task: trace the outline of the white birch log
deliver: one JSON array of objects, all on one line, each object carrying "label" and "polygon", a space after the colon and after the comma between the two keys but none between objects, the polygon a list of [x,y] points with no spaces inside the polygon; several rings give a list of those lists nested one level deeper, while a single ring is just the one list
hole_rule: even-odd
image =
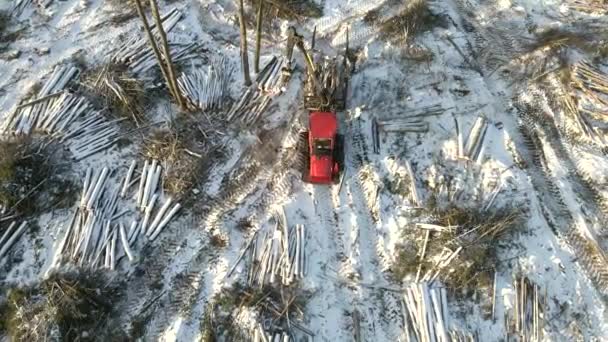
[{"label": "white birch log", "polygon": [[162,230],[168,223],[176,213],[180,210],[181,206],[178,202],[171,210],[157,227],[155,232],[150,236],[150,240],[152,240],[152,241],[159,235]]},{"label": "white birch log", "polygon": [[169,197],[160,209],[152,223],[149,228],[146,229],[146,236],[149,237],[154,233],[156,228],[160,223],[167,210],[168,210],[172,202],[172,198],[170,197]]},{"label": "white birch log", "polygon": [[2,246],[0,249],[0,259],[3,258],[8,251],[21,235],[25,229],[27,225],[28,221],[23,221],[19,227],[12,235]]},{"label": "white birch log", "polygon": [[120,233],[122,245],[125,252],[130,262],[133,262],[135,259],[131,250],[129,246],[130,246],[125,229],[122,223],[119,225],[120,229]]}]

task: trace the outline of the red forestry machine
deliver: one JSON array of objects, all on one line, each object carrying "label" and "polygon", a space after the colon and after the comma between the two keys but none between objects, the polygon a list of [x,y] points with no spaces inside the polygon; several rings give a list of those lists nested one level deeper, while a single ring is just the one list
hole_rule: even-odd
[{"label": "red forestry machine", "polygon": [[[308,130],[301,134],[300,148],[305,160],[303,164],[302,177],[305,182],[320,184],[329,184],[338,182],[344,167],[344,147],[343,136],[338,133],[338,120],[336,112],[345,109],[348,81],[350,74],[350,67],[348,59],[348,35],[347,33],[345,55],[341,58],[323,59],[315,61],[314,56],[306,49],[303,38],[296,31],[294,27],[289,27],[286,57],[290,64],[292,60],[294,45],[298,48],[304,56],[306,64],[306,73],[304,81],[304,105],[309,113]],[[314,33],[310,50],[314,50],[315,38]],[[286,72],[290,75],[291,71],[291,64]]]}]

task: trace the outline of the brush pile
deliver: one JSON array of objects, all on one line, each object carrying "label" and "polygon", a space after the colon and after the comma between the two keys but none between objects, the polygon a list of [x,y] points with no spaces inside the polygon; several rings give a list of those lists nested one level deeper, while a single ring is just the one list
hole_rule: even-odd
[{"label": "brush pile", "polygon": [[519,211],[509,208],[494,210],[480,210],[460,208],[452,206],[446,209],[435,209],[428,221],[415,223],[413,228],[418,229],[408,231],[413,236],[419,236],[419,232],[424,232],[424,240],[402,247],[393,270],[399,279],[415,272],[415,279],[431,283],[438,280],[450,288],[468,291],[469,287],[479,287],[490,286],[489,271],[495,267],[497,260],[497,248],[503,238],[514,232],[515,228],[519,226],[521,215]]},{"label": "brush pile", "polygon": [[239,99],[233,105],[227,115],[228,121],[233,122],[238,120],[245,125],[251,125],[257,122],[271,102],[272,98],[282,92],[285,79],[283,75],[283,71],[284,59],[273,57],[260,72],[260,74],[256,77],[255,84],[245,90]]},{"label": "brush pile", "polygon": [[229,277],[247,254],[248,263],[247,282],[248,286],[262,288],[266,285],[279,283],[285,286],[289,286],[299,280],[304,278],[307,272],[308,258],[306,254],[306,244],[307,234],[303,225],[296,225],[289,228],[284,212],[281,210],[275,219],[274,227],[264,232],[264,237],[260,238],[261,231],[256,231],[240,254],[235,264],[228,273]]},{"label": "brush pile", "polygon": [[284,288],[279,289],[271,288],[258,289],[244,288],[237,283],[232,288],[226,289],[216,296],[212,302],[212,311],[207,317],[204,335],[216,338],[211,340],[223,340],[228,341],[243,340],[259,342],[270,341],[299,341],[303,338],[312,338],[315,334],[301,324],[304,314],[305,301],[307,295],[300,293],[296,290]]},{"label": "brush pile", "polygon": [[515,294],[514,307],[511,312],[511,317],[507,317],[508,336],[512,336],[517,338],[521,341],[539,341],[543,340],[543,328],[545,324],[547,304],[546,288],[544,296],[539,286],[533,283],[526,276],[520,276],[519,278],[515,278],[513,282],[513,287]]},{"label": "brush pile", "polygon": [[215,111],[222,110],[226,104],[226,102],[229,92],[229,86],[234,70],[234,66],[230,65],[229,61],[225,58],[219,58],[213,60],[206,70],[195,70],[189,76],[185,73],[177,80],[180,90],[184,97],[188,99],[188,106],[190,110]]},{"label": "brush pile", "polygon": [[120,297],[119,284],[110,282],[99,273],[81,272],[83,273],[52,274],[40,283],[24,288],[14,288],[9,290],[7,306],[1,318],[5,325],[8,335],[12,341],[52,341],[56,340],[65,341],[88,340],[124,340],[118,324],[113,324],[114,305]]},{"label": "brush pile", "polygon": [[562,125],[566,128],[566,135],[573,140],[584,142],[592,142],[601,146],[606,144],[605,135],[602,128],[608,120],[608,75],[587,61],[581,61],[562,71],[560,75],[556,75],[555,79],[560,82],[554,82],[557,98],[565,114]]},{"label": "brush pile", "polygon": [[448,308],[447,291],[445,288],[431,288],[428,283],[422,282],[406,288],[402,303],[402,311],[404,323],[404,337],[406,341],[414,341],[418,342],[427,341],[447,342],[462,341],[475,341],[472,335],[449,329],[450,321],[449,323],[450,316]]},{"label": "brush pile", "polygon": [[[136,177],[136,162],[133,160],[125,177],[119,186],[110,180],[111,172],[107,167],[95,173],[92,169],[87,169],[79,207],[73,215],[57,251],[59,255],[57,259],[59,264],[69,261],[77,265],[95,268],[101,267],[114,270],[122,256],[126,256],[131,263],[136,260],[133,250],[139,236],[152,242],[158,236],[180,209],[181,205],[168,198],[161,204],[162,195],[157,190],[161,182],[162,167],[155,161],[150,162],[146,161],[140,174]],[[133,207],[121,202],[129,196],[131,189],[139,183],[135,196],[135,210],[129,210]],[[128,214],[132,214],[128,230],[120,218]]]},{"label": "brush pile", "polygon": [[430,10],[429,5],[427,0],[414,0],[406,3],[403,8],[396,16],[384,21],[379,24],[379,33],[381,37],[388,40],[409,43],[412,37],[426,30],[430,29],[435,25],[437,18]]},{"label": "brush pile", "polygon": [[124,67],[114,64],[106,64],[98,69],[86,74],[81,77],[85,92],[92,97],[101,101],[100,106],[108,109],[111,114],[118,118],[130,118],[138,127],[144,120],[143,116],[145,99],[145,91],[142,82],[134,78],[127,73]]}]

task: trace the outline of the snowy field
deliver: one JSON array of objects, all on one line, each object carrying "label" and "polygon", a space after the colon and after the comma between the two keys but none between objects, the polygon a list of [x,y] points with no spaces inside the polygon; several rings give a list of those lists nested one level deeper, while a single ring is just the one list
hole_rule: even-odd
[{"label": "snowy field", "polygon": [[[269,341],[280,341],[460,341],[608,341],[608,176],[608,2],[597,0],[377,0],[314,0],[318,16],[299,10],[289,19],[279,15],[267,20],[262,37],[261,67],[277,58],[269,78],[260,80],[253,70],[256,8],[245,0],[252,84],[249,90],[244,86],[239,47],[238,2],[225,0],[159,0],[160,12],[172,26],[167,33],[178,77],[216,78],[215,100],[207,92],[192,102],[187,114],[173,102],[145,38],[134,4],[118,0],[2,0],[0,7],[10,18],[0,37],[0,128],[5,142],[30,136],[54,151],[51,162],[62,166],[53,169],[75,186],[69,203],[23,213],[4,203],[0,223],[0,304],[11,306],[9,289],[36,285],[52,276],[80,269],[103,273],[119,293],[97,328],[113,324],[123,340],[161,341]],[[331,57],[344,54],[347,38],[354,69],[349,81],[346,111],[338,113],[341,134],[345,136],[345,169],[340,183],[329,187],[301,182],[300,133],[309,124],[301,97],[305,66],[301,53],[294,51],[295,72],[288,81],[280,83],[287,28],[293,24],[308,42],[316,30],[316,54]],[[96,101],[86,92],[87,76],[111,62],[121,64],[147,95],[140,118],[116,119],[103,101]],[[187,132],[177,150],[196,166],[197,176],[176,192],[168,178],[179,171],[168,157],[150,152],[159,131]],[[107,340],[91,332],[79,333],[82,340]],[[12,336],[5,323],[0,325],[0,341]],[[253,96],[252,105],[238,107],[245,94]],[[424,9],[411,19],[406,12],[419,5]],[[62,118],[52,109],[72,105]],[[290,2],[273,0],[267,6],[291,6]],[[22,201],[34,201],[35,188]],[[67,335],[48,334],[59,341]]]}]

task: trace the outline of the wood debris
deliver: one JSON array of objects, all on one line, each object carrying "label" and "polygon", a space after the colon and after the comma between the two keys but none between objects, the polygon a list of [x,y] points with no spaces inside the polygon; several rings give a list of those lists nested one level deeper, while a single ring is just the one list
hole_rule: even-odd
[{"label": "wood debris", "polygon": [[456,116],[454,116],[455,125],[457,140],[457,159],[464,159],[474,161],[478,163],[482,163],[485,152],[485,140],[488,127],[488,121],[483,117],[478,117],[469,132],[466,141],[463,140],[463,135],[462,128]]},{"label": "wood debris", "polygon": [[544,295],[538,285],[534,284],[526,276],[515,277],[513,284],[515,295],[515,300],[514,307],[511,311],[511,318],[507,318],[508,326],[507,326],[509,336],[514,336],[518,337],[520,341],[539,341],[543,340],[545,320],[545,315],[547,304],[546,288]]},{"label": "wood debris", "polygon": [[[113,53],[111,58],[112,62],[124,64],[128,66],[134,74],[139,74],[144,73],[158,65],[151,47],[144,35],[136,35],[127,41]],[[171,58],[174,63],[192,58],[197,55],[197,51],[201,48],[198,43],[180,44],[169,43],[169,47]],[[182,18],[182,13],[176,8],[174,8],[161,18],[163,27],[165,32],[170,32]],[[151,25],[151,31],[156,39],[160,41],[160,33],[156,25]]]},{"label": "wood debris", "polygon": [[[58,263],[71,262],[81,266],[110,268],[114,269],[122,256],[126,256],[131,262],[136,260],[134,249],[138,237],[147,237],[148,242],[154,240],[168,224],[181,208],[181,204],[175,202],[170,198],[165,199],[158,191],[161,181],[162,168],[156,161],[146,162],[138,178],[133,181],[132,179],[136,174],[136,163],[132,162],[121,184],[111,181],[112,173],[108,167],[96,172],[89,168],[86,172],[80,203],[66,229],[65,234],[57,250]],[[134,217],[132,214],[128,225],[124,224],[122,217],[132,212],[129,203],[122,203],[135,191],[129,191],[139,182],[138,190],[132,198],[136,200]],[[165,200],[161,206],[161,199]]]},{"label": "wood debris", "polygon": [[247,280],[248,285],[261,288],[267,284],[280,284],[288,286],[305,277],[307,273],[308,257],[306,253],[306,246],[307,232],[304,226],[299,224],[289,227],[286,220],[284,212],[281,210],[277,216],[274,227],[264,232],[264,236],[260,238],[261,232],[257,230],[242,250],[237,260],[229,272],[228,277],[232,274],[239,263],[247,256],[248,265]]},{"label": "wood debris", "polygon": [[431,288],[428,283],[422,282],[410,286],[404,289],[404,293],[402,303],[402,314],[404,322],[404,336],[405,341],[414,341],[418,342],[427,341],[445,342],[460,341],[476,341],[471,334],[465,334],[453,329],[449,329],[450,323],[450,315],[448,309],[446,288]]},{"label": "wood debris", "polygon": [[27,226],[28,221],[24,221],[18,225],[16,221],[14,221],[1,233],[0,240],[0,262],[8,252],[13,246],[17,240],[21,237]]},{"label": "wood debris", "polygon": [[221,110],[225,106],[229,89],[229,84],[234,69],[226,58],[220,58],[212,61],[206,70],[195,70],[189,75],[184,72],[178,80],[179,89],[188,101],[188,105],[192,110],[199,109],[205,111]]},{"label": "wood debris", "polygon": [[268,107],[273,97],[283,92],[283,85],[281,81],[284,59],[273,57],[258,75],[253,85],[246,88],[240,98],[233,105],[227,115],[228,121],[233,122],[237,120],[244,124],[249,125],[256,123],[261,117],[264,112]]},{"label": "wood debris", "polygon": [[84,99],[64,92],[69,82],[79,74],[80,70],[74,66],[68,64],[56,66],[49,78],[38,92],[30,103],[19,106],[9,115],[3,128],[3,133],[11,133],[17,135],[28,135],[34,130],[47,131],[57,126],[63,126],[67,125],[87,108],[89,104],[84,104]]}]

